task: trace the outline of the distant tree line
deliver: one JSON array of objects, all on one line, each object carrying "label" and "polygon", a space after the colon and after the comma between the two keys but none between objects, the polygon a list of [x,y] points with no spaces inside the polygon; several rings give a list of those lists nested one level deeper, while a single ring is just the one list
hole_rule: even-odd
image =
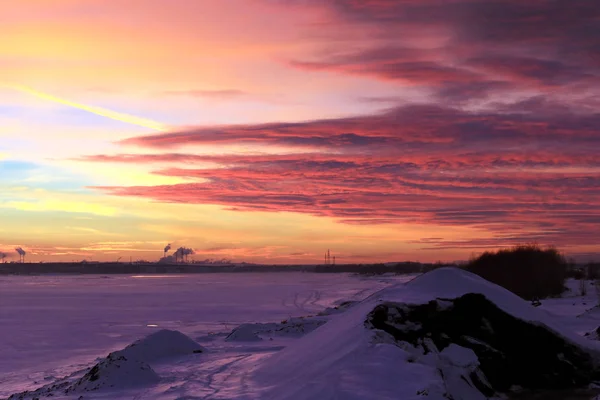
[{"label": "distant tree line", "polygon": [[565,257],[554,247],[545,248],[535,245],[522,245],[507,249],[500,250],[496,252],[486,252],[469,261],[465,269],[505,288],[525,299],[544,298],[558,296],[565,290],[565,282],[570,266]]},{"label": "distant tree line", "polygon": [[587,276],[588,279],[600,279],[600,262],[589,262],[584,266],[583,270]]}]

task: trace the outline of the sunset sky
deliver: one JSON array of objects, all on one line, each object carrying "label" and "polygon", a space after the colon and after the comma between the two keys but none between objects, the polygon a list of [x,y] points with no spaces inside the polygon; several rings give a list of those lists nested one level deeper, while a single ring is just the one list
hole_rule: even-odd
[{"label": "sunset sky", "polygon": [[165,245],[194,247],[196,260],[228,258],[237,261],[276,263],[317,263],[329,247],[339,262],[462,260],[482,251],[522,243],[550,244],[579,259],[594,258],[600,249],[600,2],[581,0],[17,0],[0,5],[0,249],[16,260],[15,246],[27,250],[27,261],[158,259]]}]

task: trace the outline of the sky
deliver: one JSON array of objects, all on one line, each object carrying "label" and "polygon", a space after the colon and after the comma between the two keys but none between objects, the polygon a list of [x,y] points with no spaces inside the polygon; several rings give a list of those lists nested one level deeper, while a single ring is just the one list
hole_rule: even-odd
[{"label": "sky", "polygon": [[556,246],[570,257],[590,260],[600,255],[600,15],[600,2],[584,0],[162,0],[21,0],[2,4],[0,16],[0,249],[16,260],[15,246],[25,249],[28,261],[112,261],[118,258],[158,260],[166,244],[195,248],[195,260],[214,259],[280,264],[319,263],[328,248],[340,263],[416,260],[426,262],[464,260],[483,251],[525,243]]}]

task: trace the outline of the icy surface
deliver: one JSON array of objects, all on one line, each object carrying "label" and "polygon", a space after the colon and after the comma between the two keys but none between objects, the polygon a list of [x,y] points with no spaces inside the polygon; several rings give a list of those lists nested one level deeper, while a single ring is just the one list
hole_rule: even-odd
[{"label": "icy surface", "polygon": [[[284,345],[285,337],[277,336],[275,342],[267,341],[271,347],[249,352],[247,348],[232,347],[222,340],[233,329],[243,323],[279,323],[283,320],[317,313],[348,300],[359,300],[396,281],[408,280],[413,277],[360,278],[344,274],[274,273],[244,274],[220,274],[127,276],[0,276],[0,394],[0,398],[25,390],[31,390],[90,367],[107,354],[161,329],[177,330],[193,338],[211,337],[215,342],[200,342],[218,353],[204,356],[207,364],[195,367],[203,378],[234,369],[237,364],[266,356]],[[214,392],[190,377],[185,383],[186,373],[174,367],[152,367],[172,380],[174,387],[191,388],[208,393]],[[216,375],[211,387],[219,382]]]},{"label": "icy surface", "polygon": [[243,324],[233,330],[232,333],[225,338],[226,341],[232,341],[247,342],[260,341],[262,340],[257,333],[261,328],[260,324]]},{"label": "icy surface", "polygon": [[[439,351],[425,339],[429,352],[407,343],[399,344],[387,333],[366,328],[365,319],[376,306],[383,303],[422,304],[436,298],[455,298],[467,293],[481,293],[503,310],[519,318],[549,327],[567,339],[595,350],[598,342],[585,339],[573,331],[583,332],[597,322],[593,308],[597,303],[591,296],[584,301],[591,302],[585,317],[569,310],[567,302],[584,302],[575,296],[546,301],[538,309],[507,291],[464,271],[442,269],[403,284],[409,277],[360,278],[343,275],[309,274],[232,274],[150,278],[114,277],[36,277],[3,279],[0,288],[9,294],[7,303],[2,303],[1,325],[8,328],[2,332],[0,354],[10,354],[12,358],[0,358],[0,396],[53,383],[81,382],[86,399],[236,399],[245,400],[372,399],[443,400],[451,393],[455,400],[485,400],[469,379],[478,372],[479,360],[472,350],[454,344]],[[98,363],[104,367],[105,389],[88,393],[91,374],[90,366]],[[121,369],[138,379],[139,387],[123,385]],[[55,391],[51,399],[80,398]],[[107,364],[106,354],[118,348],[116,360]],[[115,368],[122,358],[133,361]],[[157,331],[164,328],[183,332],[187,337],[177,332]],[[71,374],[64,381],[56,378]],[[560,310],[559,315],[552,313],[553,308]],[[68,341],[60,334],[70,334]]]}]

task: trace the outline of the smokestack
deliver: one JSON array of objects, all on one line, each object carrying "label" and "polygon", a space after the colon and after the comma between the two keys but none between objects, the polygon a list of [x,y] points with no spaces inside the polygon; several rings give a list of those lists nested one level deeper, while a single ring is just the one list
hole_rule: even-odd
[{"label": "smokestack", "polygon": [[194,250],[190,248],[184,248],[183,253],[185,256],[185,260],[187,263],[188,259],[188,256],[191,255],[195,254]]},{"label": "smokestack", "polygon": [[182,262],[187,262],[188,256],[191,254],[195,254],[194,250],[190,248],[189,248],[182,247],[178,248],[174,254],[177,262],[178,258]]},{"label": "smokestack", "polygon": [[168,245],[164,247],[164,253],[163,258],[166,257],[167,252],[171,249],[171,244],[168,244]]},{"label": "smokestack", "polygon": [[20,247],[16,247],[15,250],[19,255],[19,261],[23,263],[24,263],[25,259],[26,252]]}]

